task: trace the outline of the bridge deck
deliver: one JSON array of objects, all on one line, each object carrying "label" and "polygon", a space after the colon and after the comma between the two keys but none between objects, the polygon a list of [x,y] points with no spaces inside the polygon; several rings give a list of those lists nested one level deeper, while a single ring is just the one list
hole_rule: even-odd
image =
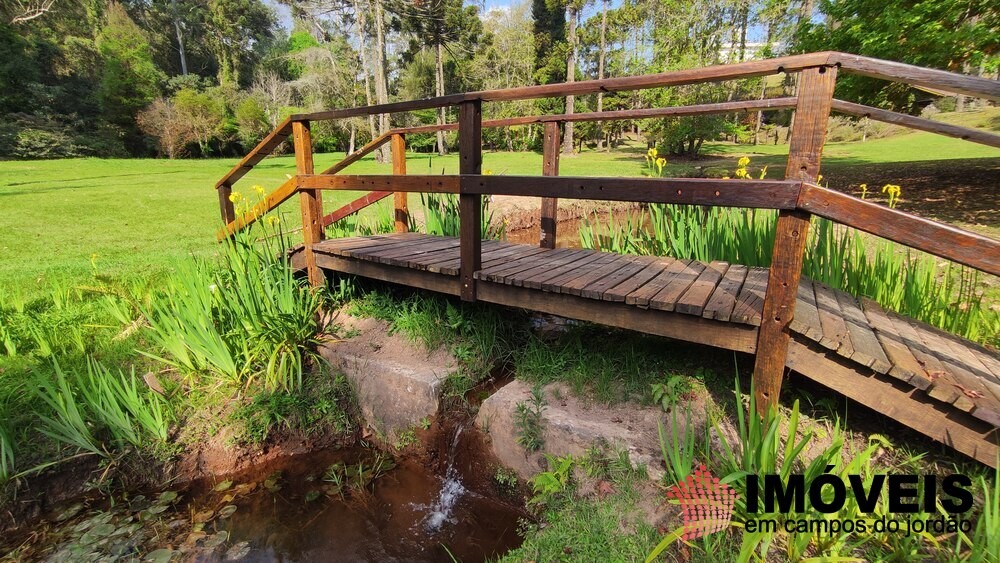
[{"label": "bridge deck", "polygon": [[[995,352],[922,323],[882,309],[873,300],[860,299],[805,278],[800,284],[787,367],[990,465],[995,465],[1000,421],[1000,358]],[[663,257],[637,257],[579,249],[547,249],[498,241],[482,241],[482,269],[476,273],[478,300],[545,312],[750,353],[754,352],[769,270],[717,262],[707,263]],[[459,295],[459,239],[406,233],[326,240],[314,246],[318,267],[445,293]]]}]

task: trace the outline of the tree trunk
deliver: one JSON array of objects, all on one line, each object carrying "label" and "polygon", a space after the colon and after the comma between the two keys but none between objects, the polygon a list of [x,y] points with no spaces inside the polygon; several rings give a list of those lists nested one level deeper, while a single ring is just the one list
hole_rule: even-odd
[{"label": "tree trunk", "polygon": [[[388,104],[388,93],[386,59],[386,34],[385,16],[383,0],[372,0],[376,41],[374,68],[376,104]],[[378,134],[385,134],[389,128],[389,116],[385,114],[378,114]],[[390,157],[390,147],[385,143],[376,154],[377,162],[388,162]]]},{"label": "tree trunk", "polygon": [[[575,81],[575,70],[577,42],[576,32],[578,9],[571,4],[567,8],[567,18],[569,26],[568,35],[569,51],[567,57],[567,73],[566,82],[571,83]],[[571,154],[574,148],[573,127],[573,122],[566,122],[564,128],[564,135],[563,154]],[[571,95],[566,97],[566,115],[574,114],[575,97]]]},{"label": "tree trunk", "polygon": [[[358,0],[353,0],[354,10],[358,17],[356,29],[363,77],[366,105],[372,105],[373,101],[370,76],[371,74],[371,69],[368,57],[368,52],[367,43],[365,40],[365,30],[366,26],[365,11],[360,9]],[[378,136],[374,115],[367,115],[371,137],[373,139]]]},{"label": "tree trunk", "polygon": [[739,14],[740,37],[739,50],[739,62],[743,62],[745,59],[748,22],[749,18],[750,0],[743,0]]},{"label": "tree trunk", "polygon": [[[443,68],[444,46],[440,41],[436,46],[436,62],[435,85],[435,92],[436,96],[440,97],[444,95],[444,72]],[[441,157],[447,154],[447,148],[445,144],[445,134],[443,130],[437,130],[437,137],[438,153]],[[437,109],[437,123],[440,127],[445,124],[446,116],[446,107],[441,107]]]},{"label": "tree trunk", "polygon": [[349,146],[348,147],[347,155],[353,154],[355,151],[356,129],[356,125],[352,122],[350,128]]},{"label": "tree trunk", "polygon": [[180,18],[178,12],[176,0],[171,0],[171,6],[176,36],[178,44],[178,49],[182,74],[185,76],[188,74],[188,69],[185,50]]},{"label": "tree trunk", "polygon": [[[609,0],[605,0],[602,4],[602,15],[600,31],[600,39],[598,65],[598,78],[599,80],[604,78],[606,51],[606,41],[607,11]],[[596,150],[601,151],[604,147],[604,143],[603,122],[597,121],[597,143]],[[603,91],[597,92],[596,111],[600,114],[603,110]]]}]

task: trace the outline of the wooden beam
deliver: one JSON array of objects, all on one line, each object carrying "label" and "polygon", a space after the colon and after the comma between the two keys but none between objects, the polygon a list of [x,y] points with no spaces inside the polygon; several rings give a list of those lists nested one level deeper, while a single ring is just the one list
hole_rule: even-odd
[{"label": "wooden beam", "polygon": [[469,193],[615,201],[630,201],[648,203],[669,203],[779,209],[794,209],[797,202],[800,182],[780,180],[733,180],[690,178],[600,178],[566,177],[510,176],[480,176],[462,180],[462,192]]},{"label": "wooden beam", "polygon": [[408,175],[404,176],[384,175],[303,175],[298,177],[299,186],[304,189],[393,192],[451,193],[456,194],[460,193],[460,187],[461,177],[456,175],[443,176],[439,175]]},{"label": "wooden beam", "polygon": [[[554,177],[559,176],[560,140],[560,127],[558,122],[546,122],[544,126],[543,149],[543,176]],[[554,197],[543,197],[541,202],[540,221],[540,236],[539,245],[544,248],[555,248],[557,235],[558,210],[558,199]]]},{"label": "wooden beam", "polygon": [[976,233],[965,231],[956,227],[919,217],[816,185],[805,183],[802,188],[799,205],[803,210],[858,229],[1000,277],[1000,242]]},{"label": "wooden beam", "polygon": [[469,101],[508,101],[590,94],[602,91],[607,92],[637,90],[661,87],[686,85],[704,82],[716,82],[793,72],[807,68],[829,65],[834,52],[817,52],[762,60],[637,76],[611,78],[505,89],[462,93],[433,98],[294,115],[289,118],[293,121],[316,121],[378,114],[403,112],[457,105]]},{"label": "wooden beam", "polygon": [[946,71],[932,69],[896,62],[837,52],[830,55],[829,63],[838,64],[849,73],[899,82],[907,84],[928,87],[1000,102],[1000,82]]},{"label": "wooden beam", "polygon": [[215,184],[217,189],[225,185],[231,187],[257,164],[269,155],[278,146],[292,134],[291,119],[285,119],[261,141],[238,163]]},{"label": "wooden beam", "polygon": [[365,208],[393,194],[393,192],[385,191],[373,191],[351,202],[324,216],[322,222],[325,227]]},{"label": "wooden beam", "polygon": [[832,106],[833,111],[861,117],[867,117],[879,121],[956,138],[989,146],[1000,148],[1000,135],[974,129],[926,119],[872,107],[834,99]]},{"label": "wooden beam", "polygon": [[[406,147],[404,134],[393,134],[391,144],[393,163],[393,176],[406,176]],[[407,232],[409,228],[409,216],[407,202],[407,192],[395,192],[394,203],[395,232]]]},{"label": "wooden beam", "polygon": [[218,231],[217,237],[220,241],[245,228],[294,195],[298,189],[297,176],[287,180],[275,190],[268,194],[251,209],[228,224]]},{"label": "wooden beam", "polygon": [[217,187],[221,217],[224,225],[227,225],[235,220],[236,218],[234,203],[231,201],[230,197],[232,193],[232,188],[230,184],[225,183]]},{"label": "wooden beam", "polygon": [[[767,289],[764,300],[755,361],[754,378],[756,403],[761,416],[778,403],[790,336],[789,326],[794,315],[810,219],[810,214],[800,211],[781,210],[779,214]],[[800,74],[798,97],[786,170],[786,178],[812,182],[817,178],[836,80],[836,69],[820,67],[803,70]]]},{"label": "wooden beam", "polygon": [[[460,207],[460,261],[461,297],[463,301],[476,301],[476,280],[474,276],[481,266],[482,195],[462,192],[459,203]],[[459,116],[460,171],[464,175],[481,175],[482,154],[481,115],[481,102],[476,100],[461,104]],[[460,185],[472,180],[463,178]]]},{"label": "wooden beam", "polygon": [[[323,240],[322,209],[321,191],[306,189],[300,191],[300,197],[304,246],[304,257],[309,281],[315,287],[320,287],[325,284],[325,276],[320,268],[316,265],[313,246]],[[314,170],[313,155],[310,127],[309,122],[293,122],[293,128],[296,168],[297,174],[312,174]]]},{"label": "wooden beam", "polygon": [[787,363],[789,368],[820,384],[929,437],[992,467],[997,463],[998,437],[996,428],[954,408],[929,397],[925,392],[890,377],[877,374],[864,367],[845,359],[814,344],[793,340],[789,345]]},{"label": "wooden beam", "polygon": [[[796,98],[791,97],[778,98],[669,107],[597,112],[578,113],[569,115],[561,114],[527,116],[483,121],[483,127],[504,127],[565,121],[582,122],[619,120],[628,119],[637,119],[730,113],[742,111],[754,111],[795,107]],[[441,125],[435,124],[394,129],[389,133],[428,133],[443,130],[458,130],[457,122]]]},{"label": "wooden beam", "polygon": [[323,174],[336,174],[345,169],[352,164],[360,160],[365,156],[383,145],[391,139],[391,131],[377,137],[358,150],[351,154],[346,156],[345,158],[324,171]]}]

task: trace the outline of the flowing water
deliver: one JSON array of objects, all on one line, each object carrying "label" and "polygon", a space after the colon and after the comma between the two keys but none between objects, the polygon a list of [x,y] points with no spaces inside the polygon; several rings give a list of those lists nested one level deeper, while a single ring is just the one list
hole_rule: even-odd
[{"label": "flowing water", "polygon": [[[256,483],[251,492],[229,500],[237,509],[226,519],[213,520],[212,533],[228,531],[228,545],[242,547],[243,561],[450,561],[452,557],[462,561],[479,561],[494,558],[519,545],[518,520],[525,515],[516,503],[500,498],[484,477],[471,452],[463,448],[461,425],[451,432],[446,454],[434,461],[406,459],[362,489],[349,489],[343,497],[330,494],[330,484],[323,479],[327,468],[338,462],[350,466],[362,459],[371,465],[372,452],[359,448],[349,451],[328,451],[295,458],[242,481],[246,490],[246,483]],[[241,487],[236,483],[225,491],[208,491],[192,500],[192,510],[225,503],[224,495]],[[203,561],[223,560],[224,552],[198,558]]]}]

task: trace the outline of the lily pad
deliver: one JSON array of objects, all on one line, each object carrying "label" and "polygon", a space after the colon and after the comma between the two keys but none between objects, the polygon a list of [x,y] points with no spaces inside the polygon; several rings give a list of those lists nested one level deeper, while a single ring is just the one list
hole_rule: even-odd
[{"label": "lily pad", "polygon": [[220,509],[218,514],[221,519],[227,519],[233,515],[237,510],[237,505],[230,504]]},{"label": "lily pad", "polygon": [[249,542],[245,541],[241,541],[234,545],[226,552],[224,560],[227,561],[238,561],[243,559],[248,556],[251,550]]},{"label": "lily pad", "polygon": [[61,513],[56,517],[56,521],[61,522],[68,520],[72,518],[78,514],[83,510],[84,506],[82,503],[78,503],[69,507]]},{"label": "lily pad", "polygon": [[213,489],[216,492],[221,492],[225,491],[229,489],[233,486],[233,480],[226,480],[217,484]]},{"label": "lily pad", "polygon": [[176,552],[170,549],[158,549],[146,555],[143,559],[144,562],[153,563],[166,563],[170,561]]}]

